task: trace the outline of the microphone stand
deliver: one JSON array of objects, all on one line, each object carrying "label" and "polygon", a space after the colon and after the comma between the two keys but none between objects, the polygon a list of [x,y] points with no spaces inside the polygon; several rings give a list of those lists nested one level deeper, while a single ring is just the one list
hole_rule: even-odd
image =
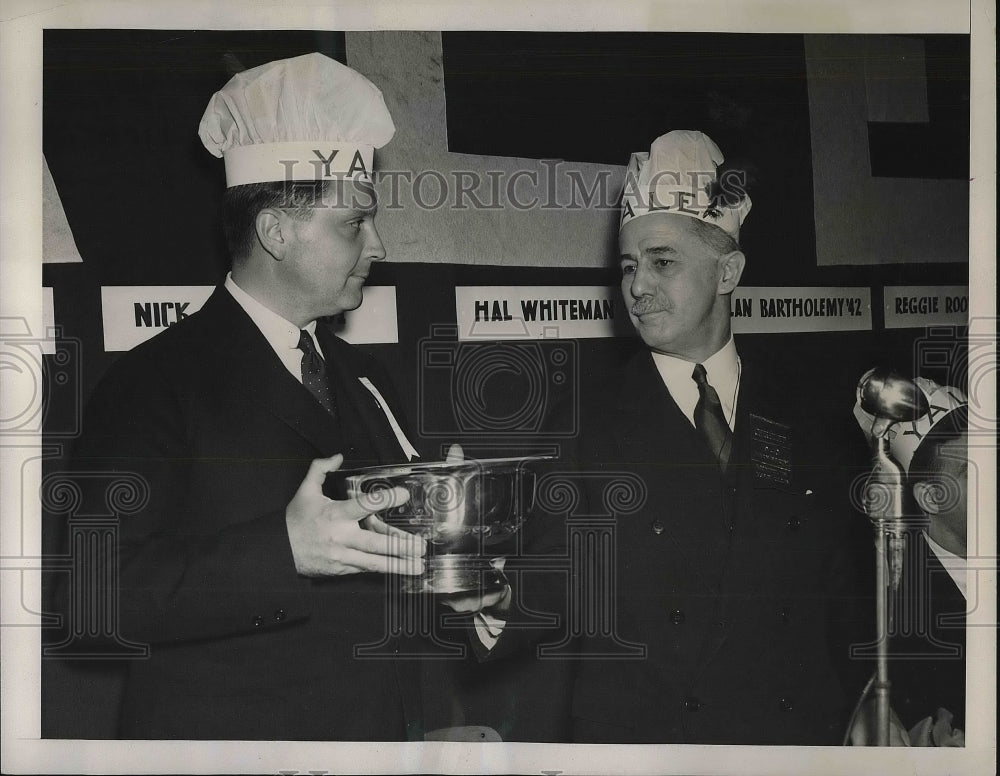
[{"label": "microphone stand", "polygon": [[[928,412],[926,399],[915,383],[886,368],[876,367],[865,373],[858,383],[855,416],[873,445],[873,467],[866,483],[864,498],[865,511],[875,530],[876,578],[876,622],[877,656],[876,672],[868,686],[873,686],[876,705],[876,746],[888,746],[890,729],[890,684],[888,668],[890,623],[889,592],[898,588],[902,574],[904,539],[904,470],[890,455],[890,430],[895,423],[917,419]],[[858,703],[859,709],[869,688],[867,686]]]},{"label": "microphone stand", "polygon": [[889,423],[875,423],[882,429],[871,429],[876,444],[872,471],[867,481],[865,495],[865,510],[873,525],[875,534],[876,590],[876,623],[877,657],[875,681],[873,687],[876,706],[876,746],[889,746],[890,716],[890,682],[888,668],[889,637],[890,629],[889,591],[898,587],[902,570],[903,541],[903,470],[889,453]]}]

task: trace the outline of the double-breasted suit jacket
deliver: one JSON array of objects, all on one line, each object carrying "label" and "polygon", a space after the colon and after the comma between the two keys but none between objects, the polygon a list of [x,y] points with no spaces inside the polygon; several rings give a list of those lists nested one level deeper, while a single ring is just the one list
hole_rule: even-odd
[{"label": "double-breasted suit jacket", "polygon": [[[800,398],[788,385],[774,384],[751,365],[742,366],[733,452],[724,474],[702,438],[674,402],[647,351],[635,355],[580,414],[580,434],[568,456],[583,496],[574,513],[613,516],[613,542],[573,540],[575,517],[570,513],[561,525],[550,517],[536,544],[567,555],[591,545],[598,553],[573,569],[561,614],[565,640],[558,653],[580,655],[573,691],[574,739],[579,742],[650,742],[760,744],[839,744],[848,716],[847,643],[868,624],[867,612],[857,612],[860,589],[852,588],[853,542],[868,530],[850,509],[822,432],[806,413],[791,409]],[[552,581],[534,592],[525,580],[524,607],[544,611],[553,609]],[[498,657],[511,649],[519,634],[515,634],[498,645]],[[616,493],[615,478],[632,483]]]},{"label": "double-breasted suit jacket", "polygon": [[[141,509],[120,519],[118,548],[120,629],[122,638],[151,645],[148,659],[130,661],[119,725],[121,737],[225,739],[399,739],[414,734],[408,681],[393,661],[358,658],[355,647],[385,642],[388,626],[385,609],[387,577],[371,573],[312,580],[297,575],[283,515],[313,459],[343,452],[346,468],[405,460],[404,452],[376,398],[358,379],[366,376],[391,404],[393,394],[376,364],[319,323],[315,332],[330,369],[339,412],[336,420],[289,374],[256,326],[227,291],[220,287],[200,311],[121,357],[98,386],[85,415],[85,428],[74,453],[75,469],[138,473],[147,485],[148,499]],[[84,498],[104,499],[96,489]]]}]

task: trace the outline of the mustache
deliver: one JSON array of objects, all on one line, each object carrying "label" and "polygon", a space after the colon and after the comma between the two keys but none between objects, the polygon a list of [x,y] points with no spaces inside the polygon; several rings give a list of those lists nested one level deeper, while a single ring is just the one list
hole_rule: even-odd
[{"label": "mustache", "polygon": [[660,312],[668,310],[668,306],[660,303],[655,300],[639,300],[634,303],[630,309],[631,315],[639,316],[654,312]]}]

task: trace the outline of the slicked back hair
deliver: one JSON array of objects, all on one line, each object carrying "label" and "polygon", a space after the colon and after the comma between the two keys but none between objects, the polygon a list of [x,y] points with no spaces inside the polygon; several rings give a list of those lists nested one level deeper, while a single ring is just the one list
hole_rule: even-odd
[{"label": "slicked back hair", "polygon": [[257,239],[255,221],[260,211],[266,208],[282,208],[290,210],[295,218],[309,219],[314,208],[323,202],[327,183],[320,181],[302,182],[273,182],[248,184],[226,188],[223,196],[222,213],[223,229],[228,252],[233,263],[238,264],[249,256]]}]

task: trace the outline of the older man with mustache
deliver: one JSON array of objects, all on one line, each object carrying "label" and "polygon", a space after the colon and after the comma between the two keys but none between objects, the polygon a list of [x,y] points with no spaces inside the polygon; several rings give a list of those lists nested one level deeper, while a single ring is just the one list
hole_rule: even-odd
[{"label": "older man with mustache", "polygon": [[[564,520],[538,518],[530,529],[539,534],[533,545],[576,560],[563,602],[560,583],[533,584],[526,576],[520,598],[527,612],[561,608],[567,631],[537,654],[577,660],[571,694],[572,740],[590,743],[833,744],[842,741],[855,688],[846,646],[869,621],[867,611],[857,612],[854,564],[868,558],[853,551],[853,540],[866,541],[867,527],[850,510],[847,493],[813,404],[803,399],[779,354],[766,363],[745,363],[732,334],[730,303],[747,261],[738,243],[741,226],[751,207],[739,173],[719,173],[723,153],[703,132],[669,131],[630,159],[620,222],[621,291],[632,321],[645,347],[605,380],[580,409],[580,432],[563,461],[572,464],[565,475],[581,497]],[[613,531],[590,541],[575,516],[611,514]],[[503,630],[490,658],[500,658],[539,633]],[[620,505],[608,490],[619,475],[633,484],[634,504]],[[514,606],[508,618],[522,617]]]}]

